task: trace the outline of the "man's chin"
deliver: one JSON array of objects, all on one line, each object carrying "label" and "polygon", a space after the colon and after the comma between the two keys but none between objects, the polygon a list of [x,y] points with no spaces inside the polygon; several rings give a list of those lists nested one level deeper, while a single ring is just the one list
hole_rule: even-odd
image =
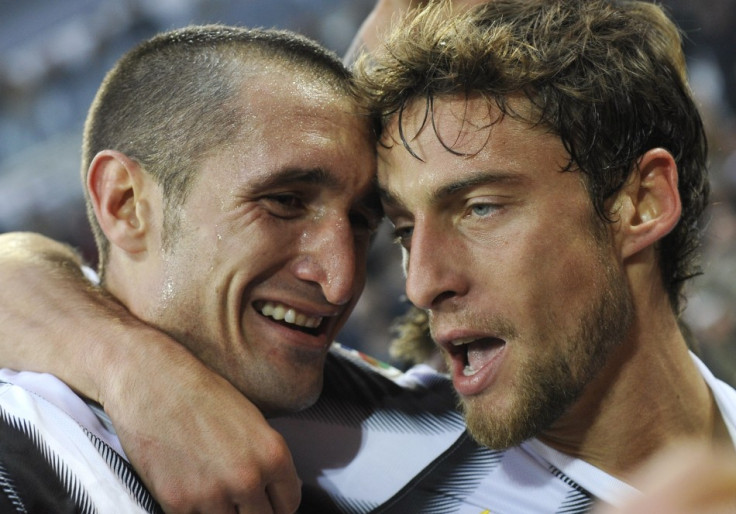
[{"label": "man's chin", "polygon": [[[302,383],[298,384],[292,384],[286,387],[278,394],[262,395],[258,398],[250,398],[253,403],[257,406],[266,417],[276,417],[291,414],[307,409],[316,403],[321,393],[322,387],[321,379],[318,384],[307,385]],[[292,394],[287,394],[289,390]]]},{"label": "man's chin", "polygon": [[503,450],[517,445],[530,438],[535,436],[539,426],[539,416],[526,411],[519,405],[499,407],[486,405],[479,397],[474,399],[462,399],[461,404],[469,433],[479,444],[494,450]]}]

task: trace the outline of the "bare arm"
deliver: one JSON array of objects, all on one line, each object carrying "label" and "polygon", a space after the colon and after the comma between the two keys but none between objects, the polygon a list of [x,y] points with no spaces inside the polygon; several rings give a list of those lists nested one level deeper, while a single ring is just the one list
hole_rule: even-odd
[{"label": "bare arm", "polygon": [[82,394],[102,404],[113,421],[127,455],[156,498],[168,512],[233,512],[233,504],[248,512],[294,512],[300,499],[299,482],[285,442],[266,422],[258,410],[225,380],[212,372],[171,338],[138,320],[120,304],[87,281],[81,273],[79,259],[72,249],[39,235],[24,233],[0,234],[0,361],[4,367],[53,373]]}]

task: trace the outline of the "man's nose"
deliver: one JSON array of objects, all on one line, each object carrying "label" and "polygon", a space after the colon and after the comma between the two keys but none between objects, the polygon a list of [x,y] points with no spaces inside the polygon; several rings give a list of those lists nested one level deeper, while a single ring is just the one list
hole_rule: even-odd
[{"label": "man's nose", "polygon": [[462,244],[452,238],[450,232],[428,222],[416,220],[408,253],[405,257],[406,285],[407,298],[415,305],[423,309],[437,310],[443,301],[463,295],[467,292],[468,283],[465,277],[468,270],[464,270],[462,255]]},{"label": "man's nose", "polygon": [[351,224],[347,218],[340,217],[335,219],[322,222],[313,230],[302,234],[302,253],[295,265],[294,272],[301,279],[319,284],[327,301],[335,305],[341,305],[349,303],[355,294],[356,268],[356,243]]}]

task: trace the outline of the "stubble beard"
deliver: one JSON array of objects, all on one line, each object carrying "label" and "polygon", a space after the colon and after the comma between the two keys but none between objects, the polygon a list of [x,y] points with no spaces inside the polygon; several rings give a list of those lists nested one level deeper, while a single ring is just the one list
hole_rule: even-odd
[{"label": "stubble beard", "polygon": [[579,315],[580,323],[568,334],[558,334],[551,340],[540,339],[535,344],[542,348],[559,348],[563,350],[543,359],[533,359],[518,368],[513,390],[492,392],[493,395],[510,395],[510,403],[503,410],[484,405],[484,397],[461,398],[461,405],[470,434],[481,444],[492,449],[505,449],[519,444],[546,429],[561,416],[580,396],[585,386],[593,380],[603,367],[612,351],[622,343],[634,319],[633,299],[621,271],[608,262],[603,264],[604,280],[588,307]]}]

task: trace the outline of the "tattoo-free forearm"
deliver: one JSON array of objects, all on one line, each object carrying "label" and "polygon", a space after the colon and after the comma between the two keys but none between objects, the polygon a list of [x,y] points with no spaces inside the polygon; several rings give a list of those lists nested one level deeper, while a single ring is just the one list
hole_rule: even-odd
[{"label": "tattoo-free forearm", "polygon": [[299,483],[291,457],[283,438],[271,428],[256,407],[223,378],[215,374],[172,338],[132,316],[121,304],[88,281],[80,270],[81,260],[71,248],[37,234],[9,233],[0,236],[0,367],[53,373],[83,395],[102,404],[113,422],[127,456],[167,512],[232,512],[235,505],[252,512],[292,513],[297,507],[300,495]]}]

